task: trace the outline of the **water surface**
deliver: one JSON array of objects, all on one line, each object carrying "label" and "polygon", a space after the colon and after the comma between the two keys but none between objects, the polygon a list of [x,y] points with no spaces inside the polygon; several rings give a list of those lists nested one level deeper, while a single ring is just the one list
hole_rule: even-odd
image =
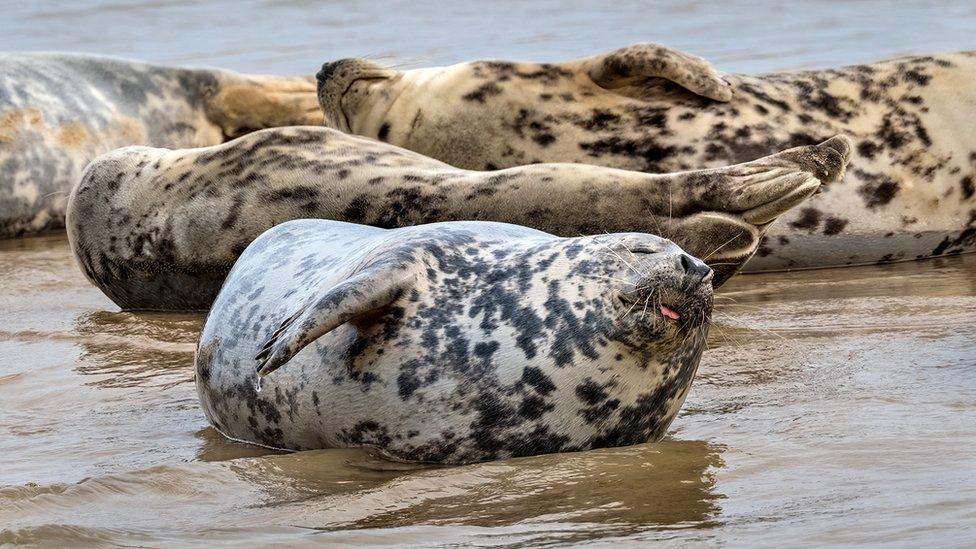
[{"label": "water surface", "polygon": [[962,545],[976,534],[976,338],[976,255],[875,267],[739,276],[721,292],[709,346],[690,397],[664,442],[626,448],[529,458],[451,468],[423,468],[389,463],[358,449],[282,454],[227,441],[209,428],[198,405],[192,378],[193,346],[203,319],[199,314],[122,313],[80,277],[62,236],[0,242],[0,402],[4,402],[0,425],[0,542],[150,544],[230,542],[270,542],[545,544],[553,542],[678,540],[773,545],[799,539],[824,544],[889,541]]},{"label": "water surface", "polygon": [[[686,542],[771,546],[794,542],[966,546],[976,534],[976,255],[886,266],[737,277],[723,290],[698,380],[665,441],[639,446],[448,468],[422,468],[391,464],[356,449],[282,454],[226,441],[206,425],[192,382],[192,354],[202,315],[123,313],[87,283],[73,264],[63,236],[0,241],[0,541],[64,545],[209,545],[215,542],[284,543],[545,545],[556,543]],[[0,2],[0,50],[70,50],[119,55],[161,62],[221,66],[249,72],[312,73],[324,60],[369,55],[410,67],[488,57],[555,60],[587,55],[642,40],[661,41],[708,57],[726,71],[763,71],[856,63],[900,54],[976,49],[976,5],[969,1],[889,2],[870,1],[726,2],[669,1],[656,3],[559,1],[486,3],[307,1],[187,1],[125,0]]]}]

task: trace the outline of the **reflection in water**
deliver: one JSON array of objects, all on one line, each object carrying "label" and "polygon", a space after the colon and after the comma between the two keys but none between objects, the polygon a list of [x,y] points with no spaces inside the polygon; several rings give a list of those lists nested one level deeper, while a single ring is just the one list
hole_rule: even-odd
[{"label": "reflection in water", "polygon": [[[455,467],[432,468],[390,463],[363,450],[327,450],[298,453],[235,464],[234,468],[243,479],[260,486],[275,506],[266,513],[287,519],[288,524],[317,528],[388,528],[420,524],[456,524],[485,527],[531,522],[576,522],[612,525],[618,536],[649,527],[707,525],[718,513],[713,473],[722,466],[720,446],[700,441],[667,440],[654,444],[560,455],[541,456]],[[300,497],[290,502],[282,497],[284,491]]]},{"label": "reflection in water", "polygon": [[82,374],[105,376],[92,383],[102,387],[165,387],[194,380],[192,366],[195,343],[205,318],[199,313],[140,313],[95,311],[77,316],[74,329],[81,337],[81,346],[84,350],[82,362],[77,369]]},{"label": "reflection in water", "polygon": [[289,453],[284,451],[277,451],[255,445],[233,441],[226,438],[212,427],[208,426],[198,430],[194,435],[200,444],[196,454],[196,459],[203,462],[220,462],[249,457],[255,457]]}]

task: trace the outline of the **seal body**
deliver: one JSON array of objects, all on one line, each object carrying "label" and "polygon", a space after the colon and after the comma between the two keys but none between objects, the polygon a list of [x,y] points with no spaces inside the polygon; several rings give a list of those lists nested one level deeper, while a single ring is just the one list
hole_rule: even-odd
[{"label": "seal body", "polygon": [[196,356],[196,382],[201,403],[210,422],[227,437],[271,447],[297,450],[374,445],[395,458],[414,461],[456,463],[642,443],[660,438],[681,406],[699,363],[711,311],[711,270],[667,240],[641,233],[560,238],[528,228],[489,222],[451,222],[389,230],[324,220],[297,220],[278,225],[255,240],[237,261],[206,320]]},{"label": "seal body", "polygon": [[716,268],[716,285],[725,280],[756,251],[762,231],[778,216],[816,192],[822,182],[840,178],[850,149],[847,140],[838,137],[820,145],[795,149],[738,166],[665,175],[655,175],[577,164],[543,164],[490,172],[463,170],[388,144],[319,127],[290,127],[259,131],[219,146],[186,150],[131,147],[114,151],[93,161],[71,195],[68,211],[68,237],[85,275],[121,307],[141,309],[207,309],[236,258],[259,234],[281,222],[303,218],[331,219],[389,228],[450,220],[489,220],[525,225],[562,236],[631,231],[662,234]]},{"label": "seal body", "polygon": [[86,164],[97,155],[125,145],[193,147],[217,144],[255,129],[290,124],[313,124],[321,122],[312,78],[251,76],[216,70],[161,67],[112,58],[67,54],[21,53],[0,55],[0,239],[63,227],[68,192],[79,179]]},{"label": "seal body", "polygon": [[708,82],[712,69],[679,58],[655,45],[637,45],[590,58],[553,64],[482,61],[402,72],[389,70],[365,60],[350,59],[326,64],[319,76],[319,95],[330,124],[363,135],[381,139],[462,167],[484,169],[540,162],[580,162],[659,173],[744,162],[786,147],[815,143],[835,134],[849,135],[857,145],[846,180],[826,190],[773,226],[746,270],[770,270],[884,262],[966,252],[976,249],[976,139],[965,122],[976,115],[976,57],[973,52],[908,58],[836,69],[759,75],[722,75],[732,93],[725,98],[674,76],[681,66]]}]

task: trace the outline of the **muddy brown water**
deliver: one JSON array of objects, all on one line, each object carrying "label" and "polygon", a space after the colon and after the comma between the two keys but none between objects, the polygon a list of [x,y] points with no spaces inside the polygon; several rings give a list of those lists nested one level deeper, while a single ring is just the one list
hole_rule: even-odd
[{"label": "muddy brown water", "polygon": [[0,449],[0,543],[163,545],[223,542],[512,545],[650,540],[776,544],[801,539],[809,543],[918,542],[961,545],[976,538],[976,279],[976,255],[885,266],[739,276],[721,292],[707,353],[690,396],[665,441],[633,447],[521,459],[450,468],[423,468],[390,463],[357,449],[281,454],[224,440],[204,420],[192,381],[193,349],[202,314],[122,313],[79,275],[62,236],[0,242]]},{"label": "muddy brown water", "polygon": [[[423,468],[392,464],[357,449],[282,454],[227,441],[208,427],[198,404],[192,379],[192,352],[203,315],[123,313],[91,286],[74,266],[62,235],[0,242],[0,544],[154,546],[231,544],[468,545],[642,544],[647,543],[753,546],[862,544],[972,546],[976,532],[976,255],[877,267],[740,276],[720,292],[711,339],[691,395],[665,440],[656,444],[446,468]],[[323,61],[368,54],[410,67],[489,57],[556,60],[592,54],[637,41],[657,40],[707,56],[725,71],[763,71],[857,63],[900,54],[976,49],[976,5],[969,1],[745,1],[586,2],[579,0],[472,2],[210,1],[111,0],[26,2],[0,1],[0,50],[65,50],[112,54],[168,63],[214,65],[250,72],[313,73]]]}]

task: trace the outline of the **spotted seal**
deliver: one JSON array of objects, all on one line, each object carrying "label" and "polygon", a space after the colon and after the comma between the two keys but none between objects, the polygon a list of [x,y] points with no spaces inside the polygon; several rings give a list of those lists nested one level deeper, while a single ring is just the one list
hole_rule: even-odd
[{"label": "spotted seal", "polygon": [[976,250],[976,138],[964,122],[976,114],[976,52],[923,56],[834,69],[759,75],[724,74],[732,93],[726,97],[704,93],[673,78],[662,67],[700,68],[704,81],[714,72],[706,66],[680,62],[669,49],[651,44],[639,44],[590,58],[552,64],[483,61],[399,72],[366,60],[349,59],[325,64],[319,74],[319,97],[330,125],[402,146],[460,167],[492,169],[537,162],[579,162],[658,173],[743,162],[788,147],[816,143],[835,134],[848,135],[858,144],[846,179],[791,213],[771,228],[756,257],[745,268],[750,271],[875,263],[966,252]]},{"label": "spotted seal", "polygon": [[631,231],[658,233],[671,238],[691,254],[705,258],[716,271],[716,285],[727,279],[757,248],[761,234],[776,217],[816,192],[821,182],[839,179],[850,151],[849,141],[839,136],[817,146],[801,147],[738,166],[663,175],[655,175],[578,164],[543,164],[490,172],[461,170],[398,147],[320,127],[289,127],[258,131],[220,146],[183,150],[129,146],[94,159],[70,197],[67,218],[69,242],[86,276],[120,306],[131,309],[206,309],[235,261],[252,239],[278,223],[297,218],[323,218],[389,228],[440,221],[489,220],[529,226],[562,236]]},{"label": "spotted seal", "polygon": [[221,433],[236,440],[292,450],[372,446],[399,460],[458,463],[644,443],[661,437],[681,406],[693,380],[703,350],[712,304],[711,269],[665,239],[640,233],[561,238],[533,229],[491,222],[449,222],[395,229],[384,229],[324,220],[295,220],[274,227],[255,240],[241,255],[214,303],[202,331],[195,362],[197,390],[207,418]]},{"label": "spotted seal", "polygon": [[193,147],[217,144],[255,129],[296,124],[321,124],[313,78],[244,75],[220,70],[165,67],[112,58],[84,55],[36,53],[0,54],[0,238],[24,235],[63,227],[67,195],[71,187],[77,183],[86,164],[97,155],[125,145]]}]

